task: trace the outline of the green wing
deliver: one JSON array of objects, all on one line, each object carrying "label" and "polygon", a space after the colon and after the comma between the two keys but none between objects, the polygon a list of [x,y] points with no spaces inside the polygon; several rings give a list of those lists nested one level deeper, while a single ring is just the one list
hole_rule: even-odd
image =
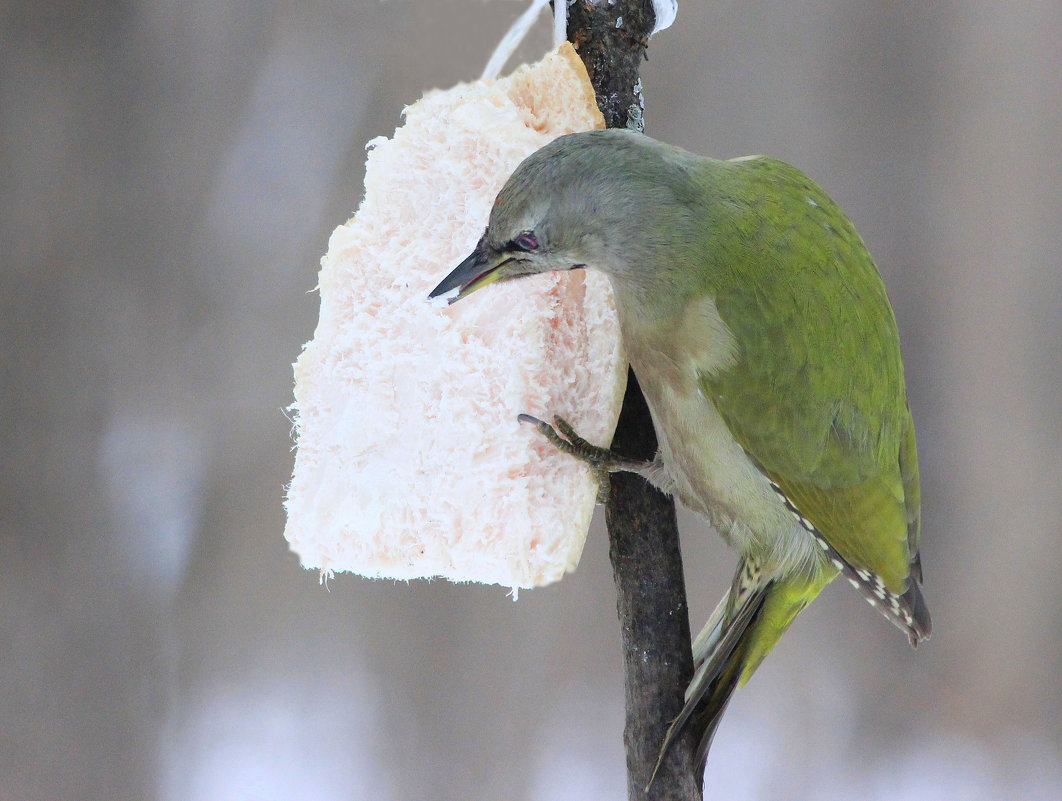
[{"label": "green wing", "polygon": [[731,219],[738,235],[715,240],[741,243],[718,251],[717,257],[728,261],[731,279],[717,287],[716,307],[738,342],[739,353],[734,367],[701,377],[703,388],[743,448],[851,566],[872,571],[894,593],[903,594],[917,565],[919,526],[919,484],[914,429],[907,403],[896,323],[877,269],[851,222],[824,192],[795,169],[780,162],[760,158],[741,161],[749,172],[749,196]]}]

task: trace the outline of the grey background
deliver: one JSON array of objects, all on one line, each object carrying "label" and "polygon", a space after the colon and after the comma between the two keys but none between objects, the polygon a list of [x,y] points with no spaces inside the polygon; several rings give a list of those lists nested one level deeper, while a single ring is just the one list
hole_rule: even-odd
[{"label": "grey background", "polygon": [[[367,140],[393,132],[402,107],[430,88],[476,77],[522,2],[128,0],[0,4],[0,799],[595,799],[624,797],[618,633],[604,531],[595,524],[579,570],[558,585],[509,599],[500,587],[379,582],[339,575],[327,590],[285,548],[281,496],[294,459],[283,408],[291,402],[291,363],[316,325],[315,271],[331,230],[356,210]],[[845,205],[878,259],[899,319],[922,459],[926,586],[936,634],[918,653],[844,585],[832,587],[808,610],[729,709],[707,772],[708,797],[755,799],[1045,799],[1062,797],[1060,442],[1062,251],[1062,5],[1052,1],[897,3],[892,0],[683,1],[674,27],[654,38],[643,74],[649,134],[710,155],[769,153],[797,163]],[[725,589],[735,557],[697,520],[682,520],[695,629]],[[544,18],[520,56],[535,59],[549,44]]]}]

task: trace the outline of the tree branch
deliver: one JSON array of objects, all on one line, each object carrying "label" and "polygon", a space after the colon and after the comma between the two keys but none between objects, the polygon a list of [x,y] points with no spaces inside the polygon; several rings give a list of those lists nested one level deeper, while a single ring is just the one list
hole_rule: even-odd
[{"label": "tree branch", "polygon": [[[702,777],[696,769],[692,731],[675,742],[648,792],[644,789],[652,774],[667,727],[682,708],[685,688],[692,674],[689,622],[674,502],[636,475],[613,473],[606,513],[625,663],[626,717],[624,737],[627,756],[629,800],[700,801]],[[586,66],[608,127],[642,128],[639,70],[655,20],[651,0],[578,0],[569,8],[568,35]],[[652,459],[658,444],[648,407],[631,371],[612,450],[631,458]]]}]

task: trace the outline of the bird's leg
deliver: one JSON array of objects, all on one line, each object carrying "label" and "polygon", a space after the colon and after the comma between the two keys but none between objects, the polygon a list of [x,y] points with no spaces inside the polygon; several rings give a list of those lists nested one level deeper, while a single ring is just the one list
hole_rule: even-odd
[{"label": "bird's leg", "polygon": [[520,414],[517,421],[534,425],[540,434],[559,450],[587,464],[594,472],[599,484],[598,503],[606,503],[610,484],[609,473],[622,471],[643,474],[650,463],[627,459],[606,448],[593,445],[578,435],[567,421],[555,415],[553,426],[529,414]]}]

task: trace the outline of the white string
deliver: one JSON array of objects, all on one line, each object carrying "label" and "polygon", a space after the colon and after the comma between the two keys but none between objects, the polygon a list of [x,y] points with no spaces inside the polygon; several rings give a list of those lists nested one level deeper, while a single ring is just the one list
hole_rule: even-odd
[{"label": "white string", "polygon": [[555,49],[567,40],[567,8],[569,4],[568,0],[555,0],[554,7],[554,38],[553,45]]},{"label": "white string", "polygon": [[[481,79],[496,79],[517,47],[524,38],[540,12],[547,4],[549,0],[532,0],[531,6],[516,20],[499,43],[492,55],[485,68]],[[557,7],[566,7],[566,0],[558,0]]]},{"label": "white string", "polygon": [[655,17],[655,25],[651,35],[655,34],[671,26],[673,23],[677,14],[677,10],[678,0],[652,0],[653,2]]}]

